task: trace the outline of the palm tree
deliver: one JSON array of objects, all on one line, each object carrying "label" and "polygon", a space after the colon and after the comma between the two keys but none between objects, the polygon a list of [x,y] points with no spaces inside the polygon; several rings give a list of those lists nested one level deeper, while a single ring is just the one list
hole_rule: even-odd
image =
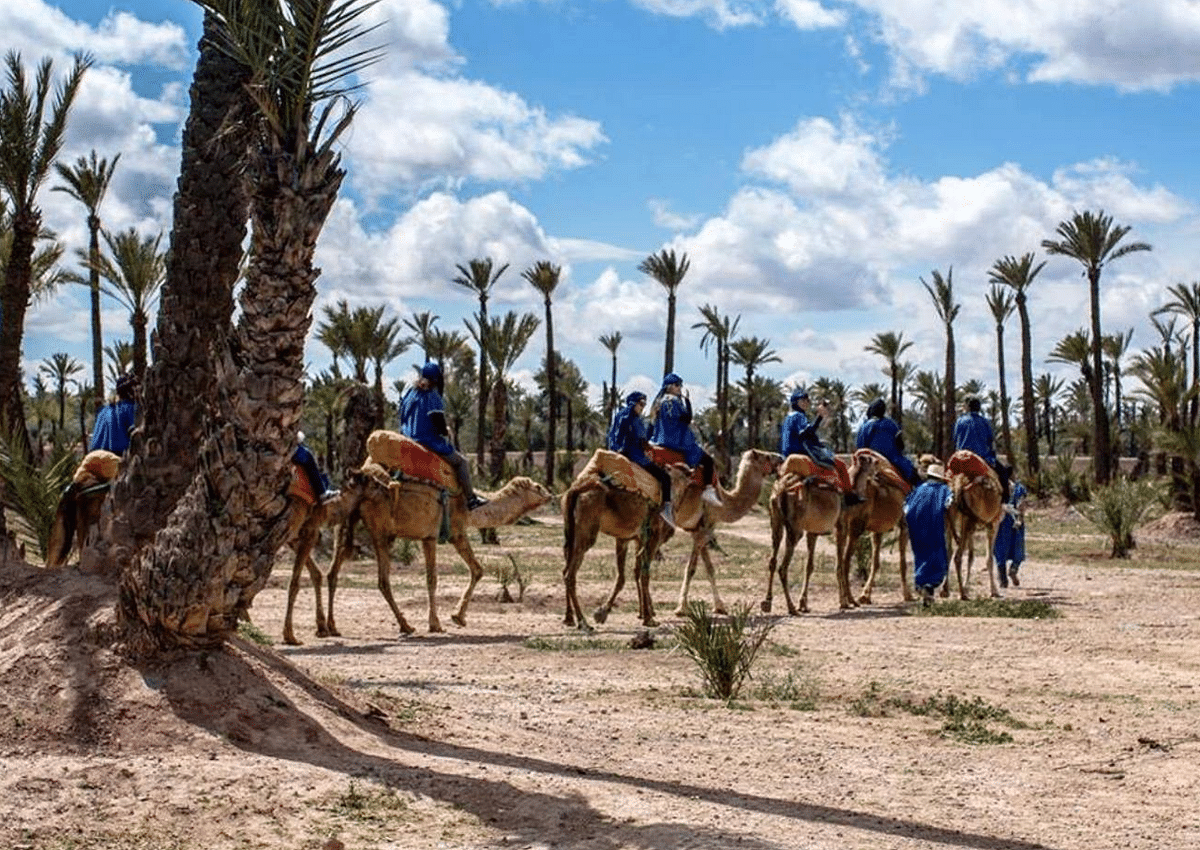
[{"label": "palm tree", "polygon": [[1115,424],[1119,435],[1122,425],[1122,389],[1121,380],[1122,372],[1121,361],[1127,352],[1133,336],[1133,328],[1129,328],[1124,332],[1119,332],[1115,334],[1106,334],[1101,346],[1105,357],[1105,398],[1107,403],[1107,377],[1112,376],[1114,390],[1113,407],[1115,414]]},{"label": "palm tree", "polygon": [[756,370],[764,364],[782,361],[775,351],[769,348],[770,340],[754,336],[740,338],[731,343],[730,351],[732,362],[745,368],[745,375],[742,387],[746,397],[746,415],[748,431],[748,448],[758,447],[759,424],[758,407],[759,400],[755,396],[755,388],[754,379]]},{"label": "palm tree", "polygon": [[432,330],[427,341],[428,347],[426,353],[428,358],[437,363],[442,370],[443,374],[447,374],[447,361],[452,362],[463,354],[463,350],[468,338],[462,334],[455,331]]},{"label": "palm tree", "polygon": [[724,469],[729,470],[732,447],[728,416],[730,407],[729,388],[730,345],[735,337],[740,321],[740,315],[731,319],[728,315],[721,316],[716,306],[706,304],[699,308],[703,320],[692,325],[693,329],[704,330],[700,343],[700,348],[707,353],[710,346],[716,348],[716,382],[715,393],[719,419],[721,463]]},{"label": "palm tree", "polygon": [[1189,322],[1191,329],[1192,357],[1192,396],[1189,407],[1188,419],[1191,425],[1196,426],[1200,407],[1200,281],[1195,281],[1188,285],[1181,282],[1167,288],[1171,300],[1154,311],[1152,315],[1171,314],[1182,317]]},{"label": "palm tree", "polygon": [[162,235],[141,237],[133,227],[114,235],[106,230],[103,235],[110,256],[99,255],[95,270],[111,285],[103,289],[104,293],[118,301],[129,311],[131,327],[133,331],[133,370],[139,381],[145,378],[147,367],[147,327],[149,316],[165,279],[166,271],[166,254],[159,251]]},{"label": "palm tree", "polygon": [[412,317],[404,320],[405,325],[415,333],[413,340],[422,350],[425,360],[429,360],[429,341],[436,322],[440,317],[429,311],[413,312]]},{"label": "palm tree", "polygon": [[938,269],[931,272],[932,285],[920,278],[921,283],[929,294],[945,329],[946,338],[944,382],[944,396],[942,408],[942,429],[936,433],[939,457],[948,458],[954,449],[953,440],[953,427],[956,417],[955,392],[955,346],[953,325],[962,305],[954,303],[952,283],[952,269],[943,277]]},{"label": "palm tree", "polygon": [[90,159],[80,156],[72,167],[56,162],[55,167],[65,185],[53,187],[53,191],[65,192],[85,206],[87,213],[87,224],[89,232],[89,245],[86,265],[89,271],[88,283],[91,295],[91,319],[93,366],[93,378],[96,408],[103,404],[104,396],[102,356],[102,331],[100,307],[100,276],[96,267],[100,259],[100,241],[101,219],[99,215],[99,208],[106,194],[120,154],[116,154],[111,161],[97,157],[96,150],[91,150]]},{"label": "palm tree", "polygon": [[664,248],[659,253],[650,255],[638,265],[638,270],[655,279],[668,293],[668,304],[663,375],[674,371],[674,350],[676,303],[676,291],[690,267],[690,261],[685,253],[677,258],[674,250]]},{"label": "palm tree", "polygon": [[[1081,379],[1094,399],[1096,386],[1100,381],[1093,369],[1090,353],[1091,347],[1090,339],[1087,331],[1082,328],[1069,334],[1058,341],[1048,357],[1048,361],[1074,366],[1079,369]],[[1107,417],[1107,412],[1101,410],[1100,415]],[[1092,437],[1094,441],[1095,430],[1093,425]]]},{"label": "palm tree", "polygon": [[553,487],[555,473],[554,453],[556,445],[557,406],[557,376],[556,357],[554,347],[552,308],[552,295],[559,282],[561,267],[546,261],[540,261],[522,272],[522,276],[543,296],[546,325],[546,354],[548,394],[550,400],[547,424],[547,439],[545,459],[545,482],[547,487]]},{"label": "palm tree", "polygon": [[395,316],[382,321],[383,306],[379,306],[373,334],[369,340],[367,347],[368,358],[373,367],[374,379],[372,384],[375,410],[375,427],[379,429],[385,427],[384,414],[387,405],[384,393],[383,377],[384,367],[405,352],[411,343],[410,338],[400,336],[400,321]]},{"label": "palm tree", "polygon": [[1022,389],[1022,415],[1026,446],[1026,461],[1028,474],[1032,477],[1040,471],[1037,435],[1036,408],[1033,395],[1032,344],[1027,289],[1045,266],[1045,262],[1034,264],[1035,255],[1031,251],[1018,259],[1008,255],[996,261],[989,272],[990,283],[1008,285],[1013,291],[1016,308],[1020,319],[1022,348],[1021,361]]},{"label": "palm tree", "polygon": [[903,414],[901,406],[901,382],[900,378],[901,356],[912,346],[912,342],[903,340],[903,332],[888,331],[877,333],[863,350],[882,356],[887,364],[884,373],[890,380],[890,408],[892,416],[898,424],[902,424]]},{"label": "palm tree", "polygon": [[1070,219],[1062,222],[1056,228],[1057,240],[1043,240],[1042,246],[1048,253],[1066,256],[1077,260],[1084,268],[1089,284],[1091,327],[1091,368],[1095,378],[1091,385],[1093,413],[1093,436],[1096,484],[1108,484],[1111,478],[1112,461],[1108,417],[1104,409],[1101,380],[1102,370],[1102,331],[1100,309],[1100,280],[1103,268],[1110,262],[1131,253],[1151,250],[1151,245],[1143,242],[1120,243],[1131,230],[1130,226],[1114,225],[1111,217],[1102,212],[1075,212]]},{"label": "palm tree", "polygon": [[107,370],[107,375],[109,382],[115,385],[116,380],[132,369],[133,357],[133,346],[131,342],[124,340],[116,340],[111,345],[105,346],[104,351]]},{"label": "palm tree", "polygon": [[1036,378],[1034,383],[1035,401],[1036,409],[1040,409],[1042,416],[1042,433],[1046,436],[1048,455],[1055,456],[1056,450],[1055,431],[1053,427],[1053,410],[1055,401],[1064,388],[1065,384],[1063,380],[1048,373],[1043,373]]},{"label": "palm tree", "polygon": [[1009,401],[1006,384],[1004,341],[1004,324],[1011,316],[1014,309],[1014,295],[999,284],[993,283],[986,297],[987,304],[995,322],[997,341],[997,356],[999,395],[999,402],[1002,438],[1005,453],[1009,464],[1014,463],[1014,458],[1009,420]]},{"label": "palm tree", "polygon": [[601,335],[598,340],[609,352],[611,356],[611,379],[610,390],[605,400],[604,410],[605,420],[609,422],[615,410],[620,406],[620,395],[617,384],[618,365],[617,356],[617,350],[623,340],[620,330]]},{"label": "palm tree", "polygon": [[[489,257],[481,259],[473,259],[465,266],[459,264],[455,266],[459,273],[452,282],[472,291],[477,295],[480,307],[476,319],[479,328],[486,334],[489,327],[487,307],[490,291],[500,277],[508,268],[508,263],[495,270],[493,260]],[[487,360],[485,349],[487,340],[483,339],[479,345],[476,460],[480,469],[484,465],[484,436],[488,385],[487,374]]]},{"label": "palm tree", "polygon": [[[32,296],[33,264],[37,241],[42,232],[42,214],[37,204],[37,195],[62,147],[68,117],[82,78],[92,59],[77,54],[72,69],[53,91],[53,103],[47,103],[51,96],[52,62],[45,58],[38,67],[31,92],[20,54],[10,50],[6,55],[7,87],[0,91],[0,189],[9,206],[12,236],[0,299],[0,423],[8,422],[7,430],[18,439],[15,448],[25,459],[32,456],[28,434],[25,430],[21,386],[21,356],[25,317]],[[0,515],[0,534],[8,528]]]},{"label": "palm tree", "polygon": [[60,430],[65,426],[65,408],[67,393],[67,385],[72,381],[74,376],[83,370],[83,366],[73,357],[68,354],[60,352],[44,359],[39,368],[39,373],[45,375],[53,382],[58,403],[58,420],[57,425]]},{"label": "palm tree", "polygon": [[[121,612],[133,645],[152,651],[175,646],[220,646],[265,582],[288,529],[285,493],[292,447],[303,404],[303,356],[318,272],[312,263],[316,242],[345,175],[334,147],[355,116],[347,79],[378,57],[378,51],[354,51],[354,42],[364,33],[357,23],[367,4],[293,1],[284,9],[272,4],[254,4],[249,10],[241,0],[203,0],[204,7],[222,19],[229,37],[223,46],[251,69],[255,114],[249,116],[253,143],[247,166],[252,183],[250,253],[240,294],[238,320],[226,345],[217,348],[218,403],[199,449],[199,471],[162,532],[122,578]],[[226,510],[212,511],[213,499],[225,503]]]},{"label": "palm tree", "polygon": [[850,449],[851,428],[847,403],[850,395],[844,382],[838,379],[821,376],[812,381],[810,393],[826,401],[832,411],[830,433],[834,451],[844,452]]},{"label": "palm tree", "polygon": [[924,410],[928,420],[929,438],[925,449],[939,455],[942,450],[942,434],[948,429],[948,424],[944,420],[944,397],[946,392],[943,378],[936,373],[922,370],[917,372],[913,380],[913,391],[918,403]]},{"label": "palm tree", "polygon": [[[332,357],[332,368],[335,375],[340,375],[339,360],[343,357],[350,357],[353,319],[347,300],[341,298],[334,306],[327,305],[323,308],[324,320],[317,325],[316,339],[328,348]],[[356,372],[355,379],[362,383],[366,383],[365,372],[365,359],[355,362]]]},{"label": "palm tree", "polygon": [[482,329],[468,323],[468,327],[477,344],[482,337],[488,340],[485,351],[493,371],[492,384],[488,389],[492,399],[492,424],[489,447],[491,481],[496,484],[503,478],[508,415],[508,399],[507,374],[524,352],[529,340],[539,325],[539,319],[532,313],[518,314],[509,310],[503,317],[494,317],[489,320],[490,326],[485,335]]}]

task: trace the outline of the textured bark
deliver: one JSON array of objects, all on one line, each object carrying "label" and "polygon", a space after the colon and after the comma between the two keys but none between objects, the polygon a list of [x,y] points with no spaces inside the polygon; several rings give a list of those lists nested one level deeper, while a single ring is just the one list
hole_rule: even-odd
[{"label": "textured bark", "polygon": [[1040,457],[1038,449],[1037,424],[1037,411],[1033,388],[1032,349],[1030,324],[1026,294],[1020,289],[1015,297],[1021,324],[1022,351],[1021,358],[1022,392],[1023,424],[1025,433],[1027,473],[1028,480],[1033,481],[1040,470]]},{"label": "textured bark", "polygon": [[366,447],[368,438],[381,414],[377,413],[373,394],[365,385],[356,383],[349,389],[343,413],[343,427],[341,444],[339,448],[340,460],[341,481],[347,480],[351,471],[359,468],[368,456]]},{"label": "textured bark", "polygon": [[1101,328],[1099,286],[1100,273],[1098,268],[1088,270],[1091,317],[1091,364],[1093,375],[1091,383],[1091,393],[1094,419],[1093,426],[1093,449],[1095,468],[1095,482],[1101,486],[1110,482],[1111,476],[1111,461],[1112,451],[1108,415],[1103,399],[1103,368],[1101,354],[1102,337]]},{"label": "textured bark", "polygon": [[[21,393],[21,357],[24,323],[31,296],[32,278],[32,263],[37,235],[41,228],[41,214],[35,207],[14,213],[12,224],[12,240],[8,265],[5,270],[4,287],[0,297],[0,316],[3,322],[0,338],[0,422],[17,440],[16,448],[27,457],[33,456],[28,434],[24,426],[25,419]],[[0,530],[4,530],[3,518],[0,516]]]},{"label": "textured bark", "polygon": [[1009,421],[1009,402],[1007,388],[1004,349],[1004,332],[1003,323],[997,323],[997,332],[998,380],[1000,396],[1001,422],[1001,434],[1007,463],[1012,466],[1015,462],[1012,446],[1012,439]]},{"label": "textured bark", "polygon": [[88,215],[89,239],[89,258],[93,264],[89,272],[90,305],[91,317],[94,407],[97,412],[103,405],[105,397],[104,389],[101,307],[100,298],[100,275],[95,265],[100,258],[99,237],[101,222],[97,215]]},{"label": "textured bark", "polygon": [[191,92],[191,111],[183,133],[181,173],[174,204],[174,221],[157,327],[153,335],[154,363],[148,367],[140,402],[141,427],[135,434],[107,510],[111,512],[107,544],[97,547],[86,561],[106,570],[121,570],[164,524],[173,507],[189,487],[196,467],[196,451],[206,418],[216,405],[217,386],[213,351],[229,331],[233,309],[232,293],[243,254],[249,196],[243,172],[247,149],[245,116],[251,104],[244,90],[249,70],[225,56],[214,44],[215,23],[207,16]]}]

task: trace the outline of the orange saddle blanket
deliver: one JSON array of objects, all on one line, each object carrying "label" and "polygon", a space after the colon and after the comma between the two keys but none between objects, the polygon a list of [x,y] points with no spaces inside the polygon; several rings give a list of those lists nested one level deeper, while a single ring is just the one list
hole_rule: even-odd
[{"label": "orange saddle blanket", "polygon": [[[666,447],[654,445],[650,445],[647,454],[651,461],[660,466],[664,467],[669,464],[678,463],[686,464],[683,454],[676,450]],[[691,480],[703,486],[703,469],[699,465],[692,470]]]},{"label": "orange saddle blanket", "polygon": [[850,490],[850,483],[847,466],[841,458],[834,457],[834,469],[819,465],[806,455],[792,454],[786,458],[780,471],[779,475],[793,474],[802,478],[815,477],[831,484],[843,493]]},{"label": "orange saddle blanket", "polygon": [[946,466],[948,472],[952,475],[963,474],[971,477],[986,476],[998,479],[995,473],[980,456],[968,450],[958,450],[951,456]]},{"label": "orange saddle blanket", "polygon": [[292,478],[287,491],[287,496],[294,496],[310,506],[316,504],[317,498],[310,481],[298,464],[292,463]]},{"label": "orange saddle blanket", "polygon": [[619,453],[598,449],[581,472],[579,477],[598,475],[619,488],[638,493],[655,505],[661,503],[661,489],[659,483],[650,473]]},{"label": "orange saddle blanket", "polygon": [[367,442],[368,458],[390,471],[399,472],[405,476],[429,482],[455,493],[460,490],[454,468],[438,454],[426,448],[414,440],[395,432],[384,430],[376,430],[369,435]]}]

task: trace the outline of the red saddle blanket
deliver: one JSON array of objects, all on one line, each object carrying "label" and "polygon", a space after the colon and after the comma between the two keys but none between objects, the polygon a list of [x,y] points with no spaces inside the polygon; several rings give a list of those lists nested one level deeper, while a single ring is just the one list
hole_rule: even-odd
[{"label": "red saddle blanket", "polygon": [[900,489],[906,497],[911,491],[912,487],[900,474],[889,460],[881,454],[871,449],[864,448],[856,450],[853,456],[856,462],[861,455],[869,455],[877,460],[877,468],[881,476]]},{"label": "red saddle blanket", "polygon": [[[686,464],[683,454],[676,450],[666,447],[651,444],[647,453],[651,461],[660,466],[664,466],[675,463],[681,463]],[[702,486],[707,482],[703,482],[703,469],[698,466],[692,470],[691,479]]]},{"label": "red saddle blanket", "polygon": [[411,439],[396,432],[384,430],[375,430],[367,439],[368,458],[392,472],[399,472],[408,477],[426,481],[455,493],[460,490],[454,468],[439,455]]},{"label": "red saddle blanket", "polygon": [[841,459],[835,456],[833,469],[819,465],[806,455],[792,454],[786,458],[780,471],[779,475],[793,474],[803,478],[814,477],[829,483],[841,492],[846,492],[850,490],[850,482],[847,465]]},{"label": "red saddle blanket", "polygon": [[970,477],[987,476],[995,478],[996,474],[980,456],[968,450],[959,450],[952,455],[947,464],[947,471],[952,475],[962,474]]},{"label": "red saddle blanket", "polygon": [[292,463],[292,479],[287,491],[287,495],[297,497],[311,507],[316,503],[317,497],[308,478],[298,464]]}]

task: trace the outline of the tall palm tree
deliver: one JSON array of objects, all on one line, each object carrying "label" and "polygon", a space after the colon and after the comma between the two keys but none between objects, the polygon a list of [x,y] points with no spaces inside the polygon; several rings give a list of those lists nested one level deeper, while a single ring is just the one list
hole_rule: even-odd
[{"label": "tall palm tree", "polygon": [[106,374],[110,383],[114,385],[118,378],[130,371],[133,363],[133,346],[131,342],[124,340],[116,340],[110,345],[105,346],[104,351],[107,370]]},{"label": "tall palm tree", "polygon": [[[122,578],[121,611],[133,646],[153,651],[171,647],[221,645],[265,582],[287,533],[286,482],[303,400],[303,356],[318,272],[312,263],[315,246],[345,174],[334,146],[350,124],[357,108],[348,98],[350,77],[379,57],[378,51],[355,49],[363,32],[358,19],[369,6],[351,1],[334,6],[327,0],[290,0],[283,9],[273,3],[248,5],[239,0],[203,0],[204,7],[222,19],[229,37],[223,46],[251,69],[254,114],[250,116],[252,152],[247,161],[252,184],[250,253],[240,294],[238,320],[227,343],[217,350],[218,403],[199,449],[199,471],[162,532]],[[226,510],[212,511],[213,499],[225,503]]]},{"label": "tall palm tree", "polygon": [[1042,373],[1035,379],[1034,386],[1036,409],[1041,410],[1042,422],[1042,432],[1047,441],[1047,451],[1049,455],[1056,455],[1056,436],[1053,424],[1053,411],[1055,402],[1065,385],[1063,380],[1048,373]]},{"label": "tall palm tree", "polygon": [[1028,306],[1028,288],[1044,267],[1046,262],[1034,264],[1035,254],[1030,251],[1018,259],[1008,255],[994,263],[989,273],[989,282],[1008,286],[1012,289],[1021,327],[1022,416],[1026,447],[1026,468],[1031,480],[1040,470],[1037,436],[1036,407],[1034,403],[1031,330]]},{"label": "tall palm tree", "polygon": [[438,364],[444,374],[447,374],[447,363],[452,362],[463,354],[463,350],[468,338],[464,335],[455,331],[444,331],[435,329],[431,331],[427,343],[427,357]]},{"label": "tall palm tree", "polygon": [[150,314],[166,276],[166,253],[158,251],[162,235],[141,237],[133,227],[114,235],[105,229],[103,235],[109,256],[99,255],[95,270],[111,285],[103,288],[104,293],[118,301],[129,311],[131,327],[133,331],[133,370],[139,381],[145,378],[147,367],[147,326]]},{"label": "tall palm tree", "polygon": [[932,284],[928,283],[921,277],[920,281],[932,299],[936,311],[944,326],[946,337],[944,380],[944,397],[942,407],[942,428],[937,434],[938,454],[947,459],[954,450],[953,437],[953,425],[956,418],[955,345],[953,324],[962,306],[954,302],[951,267],[944,278],[938,269],[931,272]]},{"label": "tall palm tree", "polygon": [[699,308],[703,320],[693,324],[691,328],[704,330],[699,346],[707,353],[710,346],[716,349],[716,385],[715,390],[720,432],[719,444],[722,468],[729,470],[732,447],[728,416],[730,407],[729,388],[730,345],[735,338],[741,317],[722,316],[715,305],[706,304]]},{"label": "tall palm tree", "polygon": [[733,363],[746,369],[742,387],[746,397],[746,415],[748,431],[748,448],[758,447],[759,425],[759,400],[755,395],[755,373],[758,368],[768,363],[782,362],[775,350],[771,349],[769,339],[754,336],[740,338],[731,343],[730,354]]},{"label": "tall palm tree", "polygon": [[1002,286],[994,283],[986,296],[987,303],[994,320],[997,339],[997,359],[1001,429],[1001,435],[1005,453],[1010,465],[1016,460],[1013,453],[1011,433],[1009,422],[1009,401],[1006,382],[1004,342],[1004,324],[1011,316],[1014,309],[1014,295]]},{"label": "tall palm tree", "polygon": [[[942,435],[949,426],[944,420],[944,397],[946,392],[943,377],[935,372],[922,370],[917,372],[913,380],[913,392],[918,404],[925,412],[930,436],[925,446],[925,450],[941,455],[942,450]],[[915,443],[912,448],[918,449]]]},{"label": "tall palm tree", "polygon": [[[486,334],[487,342],[486,353],[493,371],[490,392],[492,400],[492,424],[489,447],[491,482],[498,483],[504,475],[508,414],[508,393],[507,376],[512,367],[525,351],[529,341],[539,324],[539,319],[532,313],[519,314],[509,310],[503,317],[495,317],[489,320],[491,325]],[[477,343],[484,335],[478,327],[470,326],[471,332]]]},{"label": "tall palm tree", "polygon": [[545,459],[545,482],[547,487],[553,487],[555,472],[554,454],[556,445],[557,409],[557,375],[558,371],[554,346],[552,309],[552,295],[559,282],[561,267],[546,261],[539,261],[523,271],[522,275],[543,297],[546,333],[546,356],[549,405],[547,424],[547,441]]},{"label": "tall palm tree", "polygon": [[[487,306],[491,289],[508,267],[506,263],[495,270],[492,258],[472,259],[466,266],[459,264],[455,266],[459,274],[451,281],[477,294],[480,305],[476,320],[480,329],[486,334],[489,327]],[[478,466],[482,469],[484,462],[484,439],[488,384],[487,375],[486,338],[479,343],[476,457]]]},{"label": "tall palm tree", "polygon": [[683,280],[690,266],[690,262],[685,252],[677,258],[674,250],[664,248],[660,252],[649,256],[639,264],[638,270],[654,279],[667,291],[668,301],[664,363],[663,375],[674,371],[674,353],[676,310],[676,290]]},{"label": "tall palm tree", "polygon": [[617,383],[618,369],[617,352],[623,337],[619,330],[608,334],[604,334],[599,337],[599,341],[609,352],[611,356],[611,376],[610,391],[605,401],[604,415],[606,421],[610,421],[614,412],[620,405],[620,395]]},{"label": "tall palm tree", "polygon": [[1105,390],[1106,408],[1108,397],[1107,390],[1108,376],[1112,378],[1114,392],[1112,408],[1115,412],[1115,424],[1119,434],[1122,426],[1122,367],[1121,362],[1127,352],[1133,336],[1133,328],[1113,334],[1106,334],[1102,344],[1102,350],[1105,358],[1104,362],[1105,370]]},{"label": "tall palm tree", "polygon": [[410,337],[401,337],[400,320],[394,316],[383,321],[382,314],[384,308],[379,306],[379,319],[375,322],[374,332],[367,346],[368,358],[373,368],[373,379],[372,390],[374,395],[375,415],[375,429],[385,427],[384,416],[386,401],[384,393],[383,376],[384,368],[407,350],[411,343]]},{"label": "tall palm tree", "polygon": [[912,346],[912,342],[903,339],[903,332],[888,331],[877,333],[863,350],[883,356],[887,364],[883,372],[890,378],[890,407],[892,416],[898,424],[902,424],[903,414],[901,403],[901,387],[900,372],[902,355]]},{"label": "tall palm tree", "polygon": [[[347,299],[340,299],[334,306],[326,305],[323,309],[324,318],[317,326],[316,339],[328,348],[332,357],[332,368],[335,375],[340,375],[339,359],[343,357],[350,358],[353,318]],[[355,363],[356,371],[355,379],[365,384],[365,358]]]},{"label": "tall palm tree", "polygon": [[[1090,337],[1087,330],[1081,328],[1060,339],[1047,357],[1048,362],[1055,362],[1076,367],[1080,371],[1080,376],[1092,398],[1095,396],[1095,387],[1100,381],[1092,366]],[[1094,425],[1089,442],[1095,438]],[[1107,417],[1107,412],[1102,410],[1101,415]],[[1096,415],[1093,408],[1092,414]]]},{"label": "tall palm tree", "polygon": [[53,191],[63,191],[84,205],[87,212],[87,224],[89,232],[89,245],[87,254],[88,282],[90,293],[93,369],[93,381],[96,408],[103,404],[104,398],[102,353],[102,330],[100,306],[100,276],[96,268],[100,255],[100,239],[101,221],[99,210],[107,191],[120,156],[116,154],[111,161],[99,157],[93,149],[89,158],[79,157],[73,167],[55,162],[55,168],[65,185],[53,187]]},{"label": "tall palm tree", "polygon": [[1083,266],[1088,279],[1091,323],[1091,366],[1095,379],[1092,383],[1093,437],[1096,484],[1107,484],[1112,476],[1112,459],[1108,417],[1104,408],[1102,390],[1102,331],[1100,305],[1100,281],[1103,268],[1109,263],[1131,253],[1152,250],[1146,242],[1122,242],[1131,229],[1128,225],[1114,225],[1111,217],[1102,212],[1075,212],[1070,219],[1060,222],[1056,229],[1057,239],[1043,240],[1042,247],[1049,253],[1073,258]]},{"label": "tall palm tree", "polygon": [[84,370],[78,360],[68,354],[59,352],[45,358],[39,366],[39,373],[47,376],[53,383],[58,403],[58,420],[57,425],[60,430],[65,426],[65,409],[67,393],[67,385],[73,380],[73,376]]},{"label": "tall palm tree", "polygon": [[422,350],[425,360],[429,360],[429,340],[439,316],[435,315],[430,311],[414,312],[411,317],[404,320],[404,324],[415,333],[413,340]]},{"label": "tall palm tree", "polygon": [[1200,407],[1200,281],[1194,281],[1189,285],[1181,282],[1171,285],[1167,290],[1171,300],[1154,311],[1152,315],[1171,314],[1181,317],[1189,323],[1191,331],[1192,354],[1191,383],[1193,394],[1189,405],[1188,420],[1191,425],[1196,426]]},{"label": "tall palm tree", "polygon": [[[7,85],[0,93],[0,189],[9,208],[12,236],[0,299],[0,423],[7,422],[9,432],[17,437],[16,451],[30,459],[32,449],[25,429],[21,385],[21,356],[25,317],[32,296],[33,262],[38,238],[42,231],[42,216],[36,197],[62,147],[69,114],[83,76],[92,63],[89,57],[77,55],[71,70],[52,91],[52,61],[45,58],[37,68],[31,91],[21,56],[13,50],[6,53]],[[0,514],[0,534],[8,528]]]}]

